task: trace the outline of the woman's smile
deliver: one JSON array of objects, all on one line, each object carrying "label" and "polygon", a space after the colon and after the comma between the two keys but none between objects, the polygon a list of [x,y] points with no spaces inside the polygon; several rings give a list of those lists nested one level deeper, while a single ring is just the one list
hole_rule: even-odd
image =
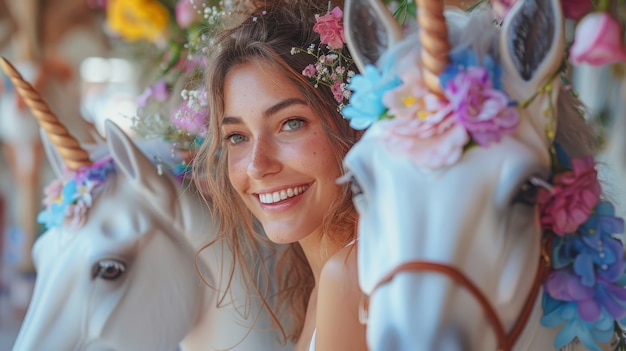
[{"label": "woman's smile", "polygon": [[294,197],[299,195],[303,193],[308,189],[309,185],[300,185],[302,186],[290,187],[279,190],[271,192],[263,193],[258,194],[259,201],[264,204],[275,204]]}]

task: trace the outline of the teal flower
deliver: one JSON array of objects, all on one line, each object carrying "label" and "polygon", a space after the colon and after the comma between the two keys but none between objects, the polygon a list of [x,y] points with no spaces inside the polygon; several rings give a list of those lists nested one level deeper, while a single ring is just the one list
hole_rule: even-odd
[{"label": "teal flower", "polygon": [[[387,108],[383,103],[383,95],[388,91],[400,85],[401,81],[399,77],[388,74],[388,69],[383,69],[382,75],[375,66],[369,65],[365,67],[363,74],[354,75],[351,80],[348,89],[353,91],[349,104],[342,109],[341,112],[345,118],[350,119],[350,125],[355,129],[360,130],[365,129],[385,115]],[[387,68],[391,65],[387,65]]]}]

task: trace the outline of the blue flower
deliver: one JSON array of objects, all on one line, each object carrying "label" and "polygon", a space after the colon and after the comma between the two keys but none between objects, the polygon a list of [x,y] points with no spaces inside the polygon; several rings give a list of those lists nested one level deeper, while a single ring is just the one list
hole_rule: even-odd
[{"label": "blue flower", "polygon": [[541,324],[545,327],[555,327],[565,324],[557,335],[554,344],[555,348],[559,349],[565,346],[576,338],[586,347],[590,350],[595,351],[602,351],[596,342],[608,342],[611,338],[614,332],[614,320],[606,311],[602,310],[599,318],[593,322],[589,322],[582,319],[578,312],[578,303],[561,301],[553,299],[546,293],[544,293],[542,304],[543,304],[544,315],[541,319]]},{"label": "blue flower", "polygon": [[37,222],[43,224],[46,229],[62,225],[64,221],[66,209],[66,206],[59,203],[55,203],[50,206],[39,213],[37,217]]},{"label": "blue flower", "polygon": [[492,88],[504,92],[504,87],[502,81],[502,69],[490,55],[485,55],[481,64],[475,52],[469,49],[453,51],[450,55],[451,62],[440,76],[440,83],[442,87],[446,87],[449,80],[453,79],[461,72],[466,71],[471,67],[482,66],[487,71]]},{"label": "blue flower", "polygon": [[587,286],[594,286],[597,274],[608,281],[614,281],[621,277],[626,266],[623,256],[623,244],[618,240],[613,238],[612,234],[622,233],[624,228],[623,219],[614,217],[614,208],[609,202],[600,202],[586,222],[579,227],[576,233],[554,238],[552,260],[554,268],[560,269],[572,264],[575,273],[581,277],[581,282]]},{"label": "blue flower", "polygon": [[383,104],[382,100],[384,93],[400,85],[402,81],[396,76],[390,76],[388,68],[392,65],[387,65],[381,74],[376,67],[372,65],[365,66],[363,74],[358,74],[351,78],[348,88],[353,91],[350,98],[349,104],[340,111],[344,117],[350,120],[350,124],[352,128],[360,130],[367,128],[374,122],[381,118],[387,112],[387,107]]}]

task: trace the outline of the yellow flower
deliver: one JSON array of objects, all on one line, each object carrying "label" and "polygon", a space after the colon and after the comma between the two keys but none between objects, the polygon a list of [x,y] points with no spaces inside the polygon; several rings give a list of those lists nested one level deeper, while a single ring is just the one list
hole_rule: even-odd
[{"label": "yellow flower", "polygon": [[169,14],[167,8],[157,1],[151,0],[109,0],[107,4],[106,15],[107,24],[110,29],[126,40],[133,41],[144,39],[154,42],[165,37],[167,31],[169,20]]}]

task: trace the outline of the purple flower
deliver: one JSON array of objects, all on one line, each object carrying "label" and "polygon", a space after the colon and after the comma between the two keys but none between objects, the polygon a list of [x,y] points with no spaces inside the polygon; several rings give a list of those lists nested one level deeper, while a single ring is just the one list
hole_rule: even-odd
[{"label": "purple flower", "polygon": [[187,132],[192,134],[199,135],[204,134],[205,130],[205,117],[207,114],[206,110],[190,106],[189,100],[184,100],[171,120],[171,121],[174,126]]},{"label": "purple flower", "polygon": [[168,87],[164,80],[160,80],[150,87],[147,87],[141,95],[137,98],[136,102],[138,106],[143,107],[147,105],[149,99],[153,97],[156,101],[163,102],[168,100],[170,96],[170,92]]},{"label": "purple flower", "polygon": [[500,141],[502,134],[512,134],[519,123],[519,116],[516,110],[509,106],[509,100],[507,95],[501,91],[493,88],[488,70],[479,66],[474,66],[460,72],[452,79],[448,80],[444,91],[452,106],[458,122],[465,127],[474,140],[481,146],[486,147],[491,143]]},{"label": "purple flower", "polygon": [[551,272],[548,277],[545,284],[545,290],[555,299],[563,301],[575,301],[588,300],[592,298],[594,293],[593,288],[583,285],[578,276],[575,275],[566,270],[557,270]]}]

